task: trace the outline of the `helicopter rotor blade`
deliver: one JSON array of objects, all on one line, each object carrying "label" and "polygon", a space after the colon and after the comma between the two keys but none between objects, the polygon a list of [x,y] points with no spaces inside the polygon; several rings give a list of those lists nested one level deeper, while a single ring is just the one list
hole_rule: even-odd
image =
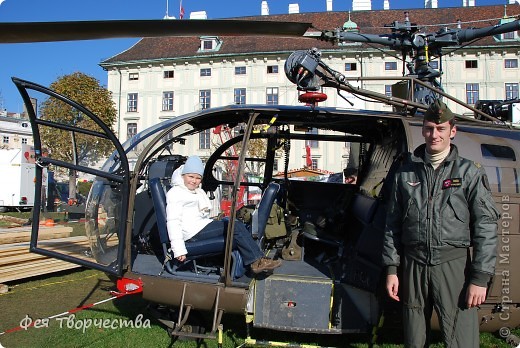
[{"label": "helicopter rotor blade", "polygon": [[107,21],[78,21],[56,22],[18,22],[0,23],[0,43],[19,43],[42,42],[88,40],[95,39],[179,36],[217,35],[226,36],[266,36],[289,37],[302,37],[311,26],[311,23],[266,21],[226,20],[111,20]]}]

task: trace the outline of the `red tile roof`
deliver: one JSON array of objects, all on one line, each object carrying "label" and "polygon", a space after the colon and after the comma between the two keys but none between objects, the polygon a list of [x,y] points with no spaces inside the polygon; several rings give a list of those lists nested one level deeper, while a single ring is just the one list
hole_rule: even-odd
[{"label": "red tile roof", "polygon": [[[296,38],[287,38],[279,39],[271,37],[245,36],[220,36],[223,41],[220,50],[209,52],[198,52],[200,45],[200,37],[176,37],[144,38],[128,49],[104,61],[102,65],[114,63],[154,59],[207,57],[213,55],[223,56],[244,53],[268,53],[318,47],[322,49],[345,49],[312,39]],[[449,24],[448,28],[456,28],[456,21],[461,19],[463,29],[473,27],[478,28],[497,24],[504,15],[504,5],[499,5],[486,6],[427,9],[360,11],[350,13],[351,20],[357,24],[361,33],[382,34],[389,34],[391,29],[383,27],[396,21],[403,22],[405,10],[409,12],[410,22],[423,26],[444,23]],[[329,29],[340,28],[349,18],[348,12],[318,12],[314,13],[306,13],[236,18],[246,21],[251,20],[257,20],[309,22],[317,29]],[[478,41],[472,45],[511,45],[511,42],[498,43],[488,36]],[[520,5],[507,5],[507,15],[517,17],[520,13]],[[437,32],[441,27],[429,26],[424,28],[428,32]],[[520,46],[517,40],[512,44]]]}]

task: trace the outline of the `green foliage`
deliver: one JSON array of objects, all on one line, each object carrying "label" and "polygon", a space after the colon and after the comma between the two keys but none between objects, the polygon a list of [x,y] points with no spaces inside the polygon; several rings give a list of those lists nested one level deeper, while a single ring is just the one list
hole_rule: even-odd
[{"label": "green foliage", "polygon": [[[106,139],[104,131],[86,113],[91,112],[110,128],[115,122],[117,113],[109,91],[100,85],[98,80],[80,72],[59,77],[49,88],[81,105],[74,107],[54,97],[48,98],[41,103],[39,115],[40,119],[64,126],[72,127],[89,132],[96,132],[100,134],[91,134],[41,125],[39,129],[43,148],[47,150],[49,157],[72,164],[77,164],[85,166],[93,166],[114,151],[113,143]],[[69,186],[70,197],[75,197],[76,191],[76,171],[68,170],[58,165],[54,170],[58,173],[69,176],[70,188]],[[82,106],[88,111],[80,111]]]},{"label": "green foliage", "polygon": [[[77,157],[77,162],[94,163],[111,152],[113,148],[109,142],[99,137],[47,127],[40,127],[43,146],[50,150],[50,157],[74,164],[74,151]],[[98,80],[80,72],[76,72],[59,78],[50,85],[51,89],[79,103],[95,114],[107,125],[112,126],[116,119],[116,110],[109,91],[100,85]],[[55,98],[49,98],[40,105],[40,119],[93,131],[101,131],[100,127],[78,110]],[[73,140],[76,145],[75,150],[72,145]]]},{"label": "green foliage", "polygon": [[79,181],[77,185],[78,185],[78,192],[86,197],[88,196],[90,189],[92,185],[92,182],[89,182]]}]

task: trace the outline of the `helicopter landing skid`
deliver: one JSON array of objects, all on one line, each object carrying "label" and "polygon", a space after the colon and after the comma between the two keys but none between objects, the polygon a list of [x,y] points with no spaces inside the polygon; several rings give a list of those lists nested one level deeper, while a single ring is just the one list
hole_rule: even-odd
[{"label": "helicopter landing skid", "polygon": [[[217,291],[217,299],[213,319],[212,331],[207,334],[204,326],[192,325],[189,323],[190,315],[192,311],[192,305],[184,305],[183,301],[182,299],[181,304],[177,310],[173,310],[169,307],[155,308],[151,306],[147,306],[149,311],[159,322],[166,326],[168,334],[172,339],[193,339],[198,341],[205,339],[216,339],[219,348],[222,347],[223,341],[223,325],[220,323],[223,315],[223,310],[219,308],[218,301],[220,291]],[[183,288],[183,299],[186,288]],[[173,319],[176,314],[177,320]]]}]

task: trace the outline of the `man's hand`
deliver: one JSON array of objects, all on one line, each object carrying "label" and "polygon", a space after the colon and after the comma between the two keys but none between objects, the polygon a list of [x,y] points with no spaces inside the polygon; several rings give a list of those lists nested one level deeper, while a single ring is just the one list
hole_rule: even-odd
[{"label": "man's hand", "polygon": [[399,282],[398,278],[396,274],[389,274],[391,275],[387,275],[386,284],[387,294],[388,292],[389,297],[396,301],[400,301],[400,300],[397,294],[398,294]]},{"label": "man's hand", "polygon": [[466,303],[468,308],[479,306],[485,301],[487,289],[486,287],[483,287],[472,284],[470,284],[467,289],[466,296]]},{"label": "man's hand", "polygon": [[184,262],[186,259],[186,255],[181,255],[175,258],[177,259],[177,260],[181,262]]}]

